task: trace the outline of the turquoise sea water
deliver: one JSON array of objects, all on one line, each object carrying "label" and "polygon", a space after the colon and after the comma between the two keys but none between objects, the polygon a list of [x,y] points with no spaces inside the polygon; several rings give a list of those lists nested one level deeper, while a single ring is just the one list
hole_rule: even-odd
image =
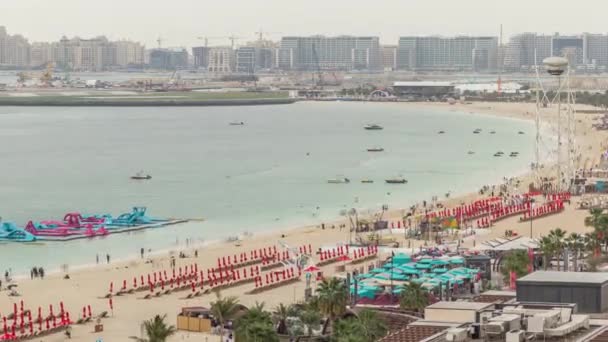
[{"label": "turquoise sea water", "polygon": [[[55,268],[63,264],[73,265],[94,263],[96,254],[110,253],[114,259],[138,254],[141,247],[154,250],[173,248],[187,239],[209,241],[248,231],[252,232],[317,223],[337,217],[342,208],[406,207],[415,202],[450,191],[454,194],[476,190],[482,185],[498,182],[504,177],[526,172],[533,157],[533,124],[525,121],[451,111],[452,107],[437,109],[400,104],[351,103],[346,102],[318,103],[305,102],[283,106],[181,108],[0,108],[0,217],[23,225],[30,219],[58,219],[68,212],[121,214],[135,205],[148,206],[150,215],[158,217],[206,217],[205,223],[195,222],[182,226],[73,242],[35,245],[0,244],[0,271],[10,267],[17,272],[35,265]],[[154,176],[149,182],[130,181],[129,176],[142,169]],[[409,179],[408,185],[387,185],[383,179],[400,176]],[[339,176],[351,178],[352,184],[328,184],[327,180]],[[385,127],[383,131],[365,131],[362,126],[374,122]],[[379,153],[365,152],[369,147],[383,147],[386,151]],[[245,126],[229,126],[230,121],[244,121]],[[520,151],[519,158],[508,158],[510,151]],[[375,184],[361,184],[360,179],[375,179]],[[498,159],[492,155],[499,150],[507,155]],[[482,134],[471,133],[476,128],[482,128]]]}]

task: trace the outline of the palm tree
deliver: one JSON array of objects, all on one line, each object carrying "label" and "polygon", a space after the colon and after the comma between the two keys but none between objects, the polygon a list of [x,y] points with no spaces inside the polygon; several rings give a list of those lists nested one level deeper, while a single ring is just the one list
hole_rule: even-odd
[{"label": "palm tree", "polygon": [[573,262],[574,272],[578,271],[578,259],[582,249],[584,245],[583,242],[583,236],[577,233],[573,232],[567,237],[565,241],[568,248],[573,254]]},{"label": "palm tree", "polygon": [[171,325],[168,326],[165,321],[166,315],[161,316],[157,314],[155,317],[149,320],[143,322],[143,327],[145,331],[147,337],[145,340],[144,338],[132,337],[131,338],[139,342],[162,342],[166,341],[168,337],[176,333],[176,328]]},{"label": "palm tree", "polygon": [[589,210],[590,216],[586,217],[585,220],[585,225],[593,227],[597,227],[603,223],[604,209],[594,208]]},{"label": "palm tree", "polygon": [[364,335],[363,327],[360,323],[356,318],[348,318],[346,319],[338,320],[335,324],[333,328],[333,333],[331,339],[332,342],[368,342]]},{"label": "palm tree", "polygon": [[238,299],[233,296],[222,298],[219,290],[216,294],[217,300],[211,303],[211,312],[219,324],[220,336],[223,341],[224,334],[224,326],[227,321],[233,318],[238,310]]},{"label": "palm tree", "polygon": [[427,290],[423,288],[421,284],[413,282],[409,282],[409,283],[405,285],[404,289],[401,294],[400,301],[400,307],[403,309],[409,310],[417,312],[421,312],[429,303],[429,298]]},{"label": "palm tree", "polygon": [[272,314],[272,315],[274,319],[278,324],[277,331],[278,333],[284,335],[288,333],[287,320],[289,316],[289,311],[290,311],[289,307],[281,303],[275,309]]},{"label": "palm tree", "polygon": [[320,323],[321,319],[321,315],[318,311],[311,308],[307,308],[301,312],[299,316],[300,321],[306,326],[307,334],[308,336],[312,336],[313,331],[319,328]]},{"label": "palm tree", "polygon": [[235,330],[236,335],[236,339],[240,341],[255,342],[278,342],[279,338],[277,333],[274,329],[271,322],[269,324],[266,322],[255,321],[240,326]]},{"label": "palm tree", "polygon": [[358,313],[358,323],[362,326],[364,335],[367,341],[372,342],[376,341],[385,336],[388,330],[386,324],[379,317],[375,311],[369,309],[365,309]]},{"label": "palm tree", "polygon": [[600,243],[596,232],[589,232],[591,233],[586,233],[583,237],[583,249],[592,252],[595,257],[599,256]]},{"label": "palm tree", "polygon": [[506,255],[503,259],[501,263],[501,270],[504,277],[507,278],[511,272],[514,272],[518,278],[528,273],[527,267],[530,261],[526,251],[522,250],[514,250]]},{"label": "palm tree", "polygon": [[[328,280],[324,279],[319,285],[317,289],[318,297],[318,302],[320,310],[328,319],[328,324],[331,324],[339,315],[343,314],[346,308],[348,294],[347,289],[343,281],[342,281],[337,278],[332,278]],[[327,327],[327,323],[323,330],[324,334]]]},{"label": "palm tree", "polygon": [[237,340],[256,342],[275,341],[279,340],[277,333],[274,329],[270,313],[264,310],[264,303],[256,303],[254,306],[248,310],[246,314],[239,318],[235,323],[235,334]]},{"label": "palm tree", "polygon": [[[560,271],[560,261],[564,253],[564,245],[565,247],[564,241],[566,234],[566,232],[560,228],[555,228],[557,229],[551,230],[549,233],[549,237],[553,240],[556,256],[557,254],[557,270]],[[563,266],[567,268],[567,265]]]},{"label": "palm tree", "polygon": [[548,264],[552,257],[555,252],[555,249],[554,240],[549,237],[545,236],[543,236],[540,241],[540,249],[542,253],[543,259],[543,269],[547,271]]}]

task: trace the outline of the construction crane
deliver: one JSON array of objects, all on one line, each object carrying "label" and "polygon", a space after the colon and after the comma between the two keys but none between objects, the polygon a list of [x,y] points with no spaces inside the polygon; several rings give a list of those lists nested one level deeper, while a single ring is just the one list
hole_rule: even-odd
[{"label": "construction crane", "polygon": [[232,49],[234,49],[236,41],[245,37],[241,37],[232,35],[230,36],[223,36],[209,37],[205,36],[197,37],[197,39],[202,40],[204,40],[206,48],[208,45],[208,40],[211,39],[227,39],[231,41],[231,45]]},{"label": "construction crane", "polygon": [[241,39],[245,37],[241,37],[232,35],[227,37],[231,42],[231,46],[233,50],[235,46],[235,42],[239,39]]},{"label": "construction crane", "polygon": [[163,38],[159,36],[156,41],[158,44],[158,49],[161,49],[162,44],[163,40]]},{"label": "construction crane", "polygon": [[266,32],[261,29],[257,32],[254,32],[254,34],[258,36],[258,40],[261,41],[265,40],[264,39],[264,35],[276,34],[280,34],[283,32]]},{"label": "construction crane", "polygon": [[52,62],[48,62],[46,66],[45,71],[41,74],[40,79],[40,80],[44,86],[51,86],[51,84],[53,80],[53,73],[54,65]]},{"label": "construction crane", "polygon": [[[318,55],[317,53],[316,46],[313,42],[312,47],[312,54],[315,70],[312,75],[312,80],[313,86],[317,87],[322,88],[324,83],[319,61]],[[315,84],[315,81],[315,72],[317,73],[317,80]]]},{"label": "construction crane", "polygon": [[202,40],[204,40],[204,47],[208,47],[208,43],[209,39],[224,39],[229,37],[221,36],[200,36],[202,37],[197,37],[197,39]]}]

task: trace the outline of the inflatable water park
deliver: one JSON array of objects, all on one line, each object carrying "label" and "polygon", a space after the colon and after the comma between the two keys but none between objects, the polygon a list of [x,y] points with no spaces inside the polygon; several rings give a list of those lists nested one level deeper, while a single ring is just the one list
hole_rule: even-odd
[{"label": "inflatable water park", "polygon": [[20,227],[11,222],[0,222],[0,242],[22,242],[45,241],[64,241],[105,236],[113,234],[136,231],[146,229],[157,228],[189,221],[185,219],[177,220],[154,218],[146,215],[146,207],[134,207],[131,212],[121,214],[115,217],[109,214],[96,214],[90,215],[73,212],[65,214],[62,220],[45,220],[37,222],[32,221],[28,221],[25,227]]}]

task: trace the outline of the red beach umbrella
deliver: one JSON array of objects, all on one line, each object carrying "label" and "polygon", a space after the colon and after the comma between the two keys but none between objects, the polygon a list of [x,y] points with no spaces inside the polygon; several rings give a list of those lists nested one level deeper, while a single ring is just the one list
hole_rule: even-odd
[{"label": "red beach umbrella", "polygon": [[137,280],[135,276],[133,279],[133,288],[136,288],[137,286]]},{"label": "red beach umbrella", "polygon": [[50,328],[50,320],[48,317],[46,320],[46,330],[49,330]]},{"label": "red beach umbrella", "polygon": [[113,293],[113,282],[110,282],[109,292],[112,293]]},{"label": "red beach umbrella", "polygon": [[316,266],[312,265],[305,267],[303,271],[306,272],[310,273],[320,271],[320,270],[321,269]]},{"label": "red beach umbrella", "polygon": [[89,305],[87,305],[88,316],[91,317],[92,317],[92,315],[91,306]]},{"label": "red beach umbrella", "polygon": [[113,309],[113,302],[112,298],[109,298],[109,306],[112,311]]}]

